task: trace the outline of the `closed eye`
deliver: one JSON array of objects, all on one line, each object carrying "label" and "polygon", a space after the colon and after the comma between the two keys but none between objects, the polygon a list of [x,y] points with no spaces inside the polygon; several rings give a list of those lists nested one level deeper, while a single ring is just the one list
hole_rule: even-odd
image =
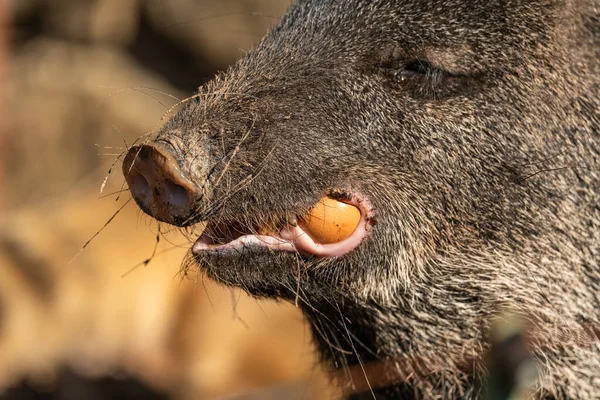
[{"label": "closed eye", "polygon": [[452,75],[441,69],[436,67],[427,61],[423,60],[413,60],[415,61],[408,62],[400,72],[400,77],[402,81],[406,80],[408,78],[414,78],[419,80],[426,86],[428,91],[435,92],[437,88],[447,77],[451,77]]},{"label": "closed eye", "polygon": [[424,59],[414,59],[407,61],[396,60],[378,65],[378,73],[386,77],[393,90],[400,91],[407,94],[412,97],[427,100],[441,100],[447,98],[472,94],[483,87],[481,80],[482,76],[478,74],[459,74],[448,71]]},{"label": "closed eye", "polygon": [[404,66],[404,71],[406,72],[424,75],[434,72],[440,71],[439,69],[434,67],[432,64],[427,61],[421,60],[415,60],[408,63]]},{"label": "closed eye", "polygon": [[453,75],[446,71],[433,65],[433,64],[428,61],[415,59],[404,63],[395,61],[390,63],[378,64],[379,72],[396,79],[403,81],[408,78],[414,78],[431,80],[433,82],[438,82],[446,76],[451,77]]}]

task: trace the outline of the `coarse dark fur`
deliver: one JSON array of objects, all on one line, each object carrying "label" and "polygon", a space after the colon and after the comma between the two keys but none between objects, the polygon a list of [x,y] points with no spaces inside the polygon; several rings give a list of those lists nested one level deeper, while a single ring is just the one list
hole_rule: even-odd
[{"label": "coarse dark fur", "polygon": [[[198,257],[192,262],[217,281],[242,288],[253,295],[296,301],[310,320],[318,350],[344,381],[347,366],[387,362],[380,372],[390,382],[374,392],[377,398],[475,398],[481,389],[492,321],[506,310],[531,320],[531,349],[540,367],[537,395],[589,400],[600,395],[600,345],[592,333],[600,320],[600,94],[600,1],[586,0],[300,0],[252,52],[207,85],[152,139],[166,145],[202,192],[193,221],[221,220],[246,222],[250,226],[303,214],[325,194],[353,192],[369,197],[375,211],[373,227],[365,241],[348,255],[333,259],[308,258],[291,253],[249,250],[228,258]],[[379,377],[367,375],[376,387]]]}]

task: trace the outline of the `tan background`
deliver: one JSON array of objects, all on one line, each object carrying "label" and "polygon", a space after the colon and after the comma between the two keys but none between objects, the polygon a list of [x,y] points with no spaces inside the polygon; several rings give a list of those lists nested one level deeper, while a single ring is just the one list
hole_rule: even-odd
[{"label": "tan background", "polygon": [[48,389],[65,365],[88,377],[126,372],[140,378],[144,383],[177,398],[217,399],[242,394],[255,399],[278,398],[321,399],[334,397],[316,363],[309,332],[300,313],[291,305],[250,299],[242,293],[217,286],[200,275],[183,278],[178,273],[188,242],[178,233],[167,234],[159,241],[157,254],[150,263],[121,276],[151,255],[156,242],[157,225],[130,202],[72,263],[68,262],[130,197],[127,193],[101,197],[122,189],[120,163],[116,164],[101,195],[100,190],[111,165],[126,144],[157,127],[167,108],[193,93],[195,87],[242,56],[287,9],[288,0],[0,0],[11,22],[2,24],[0,39],[7,39],[8,49],[0,58],[1,83],[0,112],[0,391],[25,380]]}]

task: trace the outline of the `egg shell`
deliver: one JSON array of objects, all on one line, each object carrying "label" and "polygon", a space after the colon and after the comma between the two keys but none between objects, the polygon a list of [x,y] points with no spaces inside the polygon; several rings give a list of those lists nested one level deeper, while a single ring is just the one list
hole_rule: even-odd
[{"label": "egg shell", "polygon": [[349,204],[338,201],[329,197],[324,197],[313,207],[305,217],[302,223],[303,230],[316,242],[322,244],[329,244],[341,242],[351,236],[356,229],[360,221],[361,215],[359,209]]}]

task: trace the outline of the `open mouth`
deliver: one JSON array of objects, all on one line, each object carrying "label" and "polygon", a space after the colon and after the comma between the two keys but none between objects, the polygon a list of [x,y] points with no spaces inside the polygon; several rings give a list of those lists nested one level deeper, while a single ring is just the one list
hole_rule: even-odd
[{"label": "open mouth", "polygon": [[197,255],[203,253],[219,254],[224,255],[246,249],[259,248],[267,248],[272,250],[292,252],[321,257],[340,257],[350,252],[360,244],[366,236],[370,228],[372,219],[372,208],[366,199],[353,195],[347,200],[337,200],[330,197],[324,197],[310,210],[308,214],[297,218],[293,223],[287,222],[275,229],[256,226],[251,227],[239,222],[209,222],[201,235],[193,246],[192,252]]}]

